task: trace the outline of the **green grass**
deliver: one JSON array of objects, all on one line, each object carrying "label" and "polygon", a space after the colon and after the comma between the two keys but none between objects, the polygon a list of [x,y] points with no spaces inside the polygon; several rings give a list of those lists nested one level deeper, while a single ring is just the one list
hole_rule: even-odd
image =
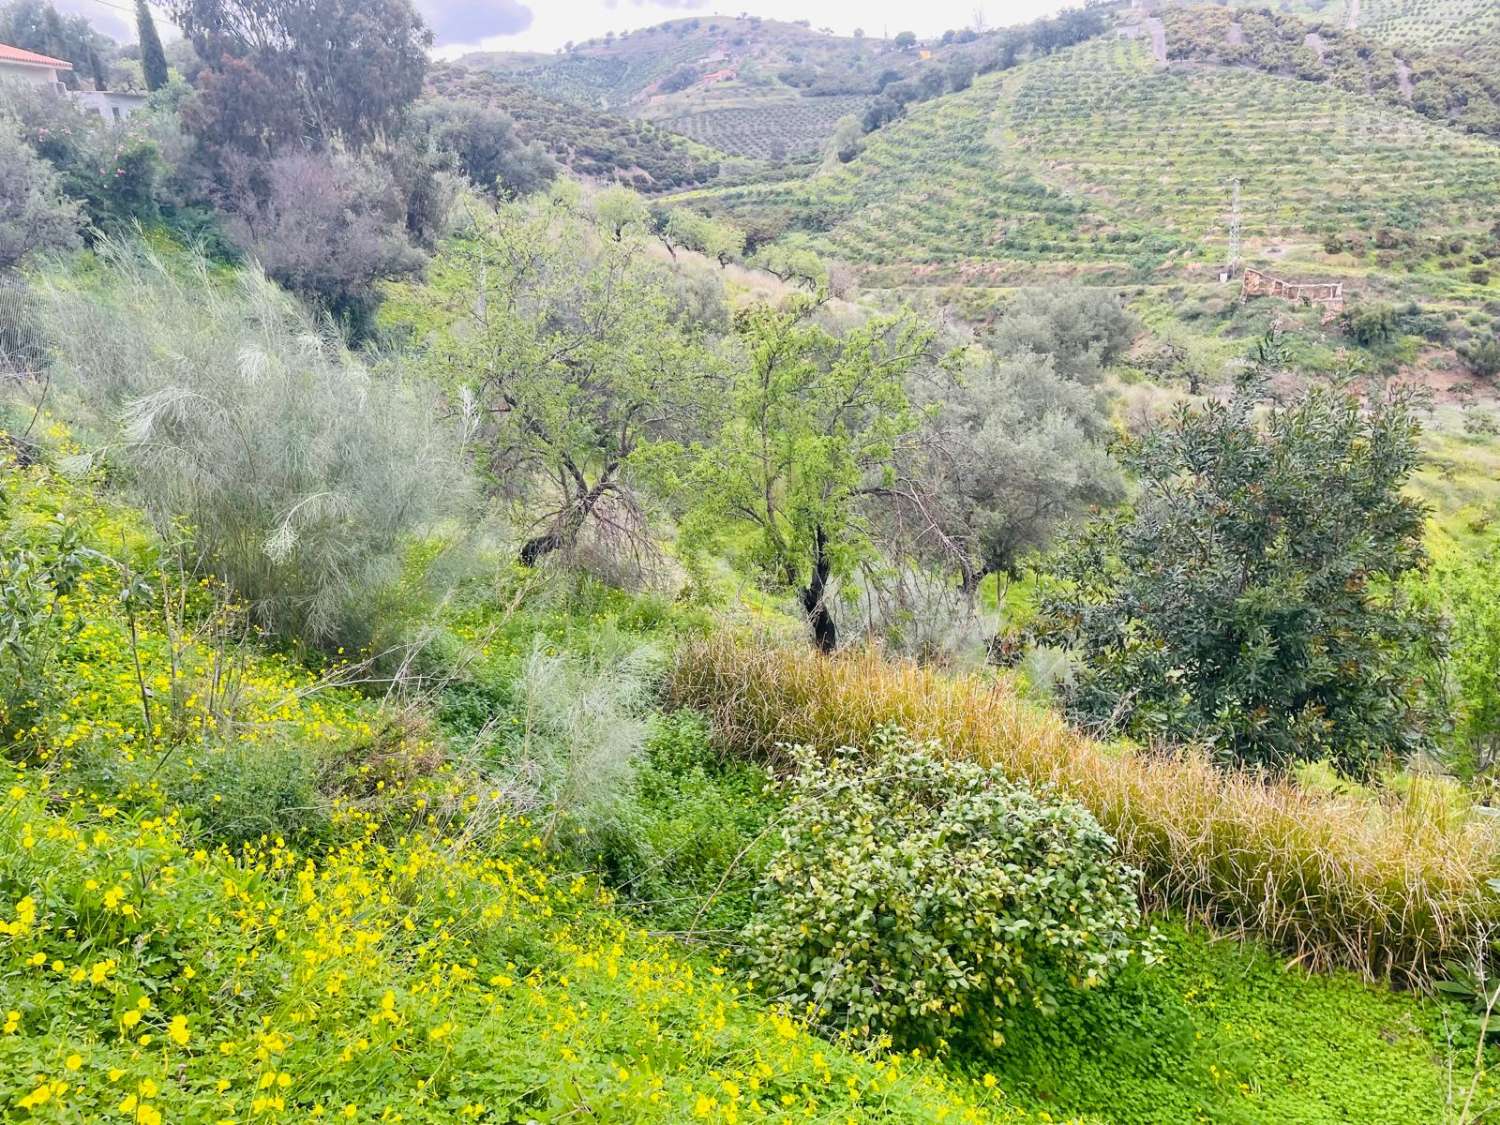
[{"label": "green grass", "polygon": [[[1493,434],[1465,432],[1458,409],[1449,408],[1439,411],[1423,436],[1427,461],[1414,478],[1412,491],[1429,505],[1434,515],[1430,523],[1429,546],[1435,555],[1478,551],[1493,542],[1496,518],[1500,516],[1500,438]],[[1472,408],[1493,415],[1494,406]]]},{"label": "green grass", "polygon": [[1168,922],[1161,927],[1168,943],[1162,964],[1132,973],[1106,993],[1083,995],[1052,1017],[1032,1015],[1017,1022],[1005,1047],[991,1059],[972,1061],[971,1067],[988,1066],[1011,1096],[1062,1114],[1093,1115],[1112,1122],[1387,1122],[1393,1125],[1441,1120],[1447,1076],[1439,1062],[1450,1050],[1441,1007],[1371,988],[1343,975],[1314,976],[1269,956],[1264,951]]}]

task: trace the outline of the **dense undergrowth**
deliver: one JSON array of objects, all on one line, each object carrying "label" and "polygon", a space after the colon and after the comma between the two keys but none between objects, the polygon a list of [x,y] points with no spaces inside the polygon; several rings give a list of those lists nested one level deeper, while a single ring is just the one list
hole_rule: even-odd
[{"label": "dense undergrowth", "polygon": [[[850,1109],[871,1100],[891,1119],[921,1120],[943,1112],[978,1114],[999,1096],[894,1058],[871,1058],[814,1038],[788,1016],[753,1000],[713,961],[647,933],[616,910],[596,878],[560,870],[533,825],[507,817],[500,793],[462,763],[444,758],[414,720],[275,657],[235,644],[235,705],[211,708],[211,685],[225,676],[210,647],[174,638],[154,620],[130,620],[119,598],[121,559],[103,557],[103,546],[120,534],[143,569],[152,546],[135,519],[45,469],[4,470],[10,525],[66,523],[96,557],[54,602],[63,630],[49,669],[68,692],[18,725],[14,708],[4,714],[10,753],[0,824],[4,1105],[42,1119],[188,1120],[321,1114],[409,1120],[564,1118],[581,1111],[666,1121]],[[169,723],[142,702],[178,699],[186,722]]]},{"label": "dense undergrowth", "polygon": [[[6,712],[8,763],[0,814],[0,1097],[10,1116],[43,1120],[371,1119],[428,1120],[950,1120],[1321,1120],[1330,1112],[1373,1121],[1435,1120],[1445,1099],[1442,1060],[1473,1040],[1449,1042],[1439,1007],[1277,963],[1265,953],[1196,935],[1163,918],[1166,960],[1064,1003],[1053,1016],[1017,1009],[1001,1047],[932,1062],[823,1038],[740,982],[737,945],[779,831],[784,799],[763,767],[725,754],[692,712],[644,716],[645,734],[619,799],[590,828],[517,815],[511,790],[515,747],[548,732],[526,709],[534,652],[618,653],[622,637],[658,642],[704,632],[701,615],[572,580],[522,598],[472,589],[433,648],[452,670],[427,704],[354,686],[373,672],[363,665],[308,666],[205,623],[234,611],[204,587],[177,617],[132,612],[121,586],[174,581],[139,517],[102,497],[101,483],[11,464],[4,470],[8,533],[27,536],[41,571],[58,562],[49,537],[65,526],[86,561],[55,605],[62,628],[46,674],[63,692]],[[1362,1077],[1372,1057],[1381,1061],[1381,1083]]]},{"label": "dense undergrowth", "polygon": [[1500,877],[1494,834],[1488,824],[1453,806],[1439,784],[1388,806],[1318,794],[1288,783],[1225,773],[1190,755],[1160,755],[1112,750],[1092,742],[990,679],[950,677],[911,665],[893,664],[870,652],[822,662],[808,662],[785,650],[723,636],[685,650],[673,673],[671,692],[676,703],[705,710],[725,743],[743,753],[773,757],[786,744],[809,744],[826,750],[863,743],[882,725],[895,724],[944,744],[951,752],[1037,782],[1052,781],[1091,810],[1145,875],[1147,896],[1232,927],[1259,933],[1315,965],[1343,964],[1377,977],[1431,980],[1445,957],[1462,957],[1496,920],[1492,880]]}]

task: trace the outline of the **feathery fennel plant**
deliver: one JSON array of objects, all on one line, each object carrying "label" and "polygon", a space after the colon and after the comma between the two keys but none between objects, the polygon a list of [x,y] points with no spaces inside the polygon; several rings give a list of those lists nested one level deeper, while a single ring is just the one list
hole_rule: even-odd
[{"label": "feathery fennel plant", "polygon": [[308,643],[363,642],[378,631],[367,611],[377,594],[403,578],[403,561],[411,545],[442,531],[466,495],[460,435],[444,427],[435,397],[390,363],[350,353],[333,325],[318,320],[253,266],[226,281],[201,258],[166,257],[136,244],[106,243],[99,253],[101,269],[89,278],[53,276],[39,288],[42,317],[55,348],[54,378],[64,406],[100,435],[107,460],[125,476],[141,503],[164,533],[185,525],[191,537],[189,568],[219,574],[245,600],[258,626]]},{"label": "feathery fennel plant", "polygon": [[515,724],[508,736],[505,792],[511,803],[538,819],[548,840],[562,831],[585,850],[619,827],[625,817],[637,766],[648,736],[651,705],[663,662],[658,648],[607,632],[593,653],[579,654],[551,649],[538,637],[524,661],[514,685]]}]

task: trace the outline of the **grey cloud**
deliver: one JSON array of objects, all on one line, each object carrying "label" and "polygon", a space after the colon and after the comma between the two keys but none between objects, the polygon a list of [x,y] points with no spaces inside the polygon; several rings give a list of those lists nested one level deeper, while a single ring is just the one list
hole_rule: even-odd
[{"label": "grey cloud", "polygon": [[136,38],[134,20],[113,13],[111,9],[87,0],[56,0],[55,6],[59,11],[68,15],[79,15],[85,17],[96,31],[118,42],[133,42]]},{"label": "grey cloud", "polygon": [[520,0],[479,0],[475,2],[460,0],[417,0],[417,7],[433,31],[439,44],[476,44],[489,37],[512,35],[525,31],[533,21],[533,10]]},{"label": "grey cloud", "polygon": [[[697,10],[706,6],[707,0],[629,0],[633,6],[639,8],[649,6],[667,9],[686,10]],[[604,6],[611,11],[620,8],[620,0],[604,0]]]}]

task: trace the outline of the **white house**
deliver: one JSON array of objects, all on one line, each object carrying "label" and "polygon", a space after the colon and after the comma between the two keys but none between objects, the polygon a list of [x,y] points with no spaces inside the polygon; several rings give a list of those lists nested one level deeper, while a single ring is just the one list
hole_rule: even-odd
[{"label": "white house", "polygon": [[80,107],[111,121],[124,121],[146,103],[147,98],[144,94],[86,89],[66,91],[63,76],[75,69],[71,63],[0,43],[0,81],[13,80],[46,87],[54,91],[68,93]]},{"label": "white house", "polygon": [[82,90],[72,93],[73,99],[82,107],[97,113],[108,120],[121,121],[127,119],[147,102],[147,96],[143,94],[116,91]]},{"label": "white house", "polygon": [[0,80],[17,80],[31,84],[46,86],[56,90],[62,88],[64,74],[74,69],[71,63],[0,43]]}]

